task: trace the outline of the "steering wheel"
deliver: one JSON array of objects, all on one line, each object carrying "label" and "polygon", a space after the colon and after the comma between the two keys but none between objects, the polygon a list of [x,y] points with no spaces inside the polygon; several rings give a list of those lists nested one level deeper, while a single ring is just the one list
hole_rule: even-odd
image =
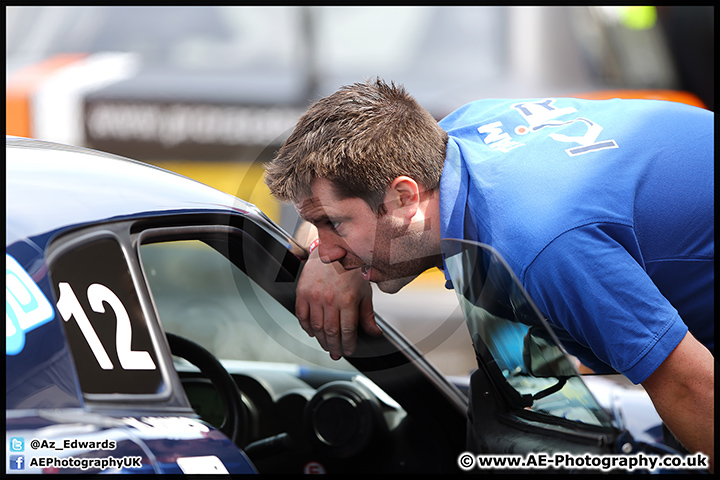
[{"label": "steering wheel", "polygon": [[209,379],[220,395],[225,411],[225,417],[219,429],[237,445],[242,446],[246,445],[249,440],[249,426],[250,417],[248,409],[243,400],[237,385],[228,372],[210,352],[195,342],[171,333],[165,332],[172,354],[186,360],[197,367],[203,375]]}]

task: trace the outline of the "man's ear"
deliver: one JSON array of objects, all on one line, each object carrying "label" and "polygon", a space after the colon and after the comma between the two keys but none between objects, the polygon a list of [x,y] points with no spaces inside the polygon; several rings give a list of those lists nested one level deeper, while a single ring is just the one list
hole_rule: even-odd
[{"label": "man's ear", "polygon": [[409,222],[415,215],[419,207],[420,197],[420,188],[418,183],[413,179],[407,176],[399,176],[393,180],[386,195],[386,206],[389,206],[389,212],[397,216],[404,216]]}]

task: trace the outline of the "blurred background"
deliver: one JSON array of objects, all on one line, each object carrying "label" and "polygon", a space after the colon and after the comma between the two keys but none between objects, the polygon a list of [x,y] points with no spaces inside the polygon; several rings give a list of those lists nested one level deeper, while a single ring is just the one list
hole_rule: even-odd
[{"label": "blurred background", "polygon": [[[575,95],[588,98],[629,97],[669,99],[714,109],[714,7],[109,7],[6,7],[6,133],[89,147],[130,157],[181,173],[252,202],[288,231],[294,232],[299,222],[292,206],[275,203],[262,180],[262,164],[270,160],[308,105],[342,86],[377,76],[401,84],[438,119],[471,100],[490,97],[530,98]],[[375,292],[376,310],[418,344],[448,374],[462,374],[474,366],[474,358],[453,292],[445,290],[440,272],[429,272],[394,297]]]}]

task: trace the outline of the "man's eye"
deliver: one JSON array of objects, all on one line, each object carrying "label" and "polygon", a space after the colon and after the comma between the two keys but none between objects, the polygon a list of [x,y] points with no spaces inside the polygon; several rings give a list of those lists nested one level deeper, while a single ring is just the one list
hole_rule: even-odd
[{"label": "man's eye", "polygon": [[339,228],[342,224],[343,223],[339,221],[327,220],[325,223],[330,230],[336,233],[338,233]]}]

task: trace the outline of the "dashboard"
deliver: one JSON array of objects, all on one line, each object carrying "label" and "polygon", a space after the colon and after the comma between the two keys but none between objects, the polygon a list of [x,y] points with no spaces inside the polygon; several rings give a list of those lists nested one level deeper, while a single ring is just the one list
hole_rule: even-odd
[{"label": "dashboard", "polygon": [[[230,372],[241,393],[243,402],[248,413],[247,432],[248,444],[240,445],[256,466],[260,473],[301,473],[310,468],[329,473],[336,471],[353,472],[404,471],[407,465],[406,456],[412,453],[397,446],[406,444],[410,420],[403,408],[360,373],[290,366],[287,370],[271,368]],[[211,381],[198,372],[177,366],[183,386],[192,407],[201,418],[216,427],[221,425],[225,416],[225,406]]]}]

